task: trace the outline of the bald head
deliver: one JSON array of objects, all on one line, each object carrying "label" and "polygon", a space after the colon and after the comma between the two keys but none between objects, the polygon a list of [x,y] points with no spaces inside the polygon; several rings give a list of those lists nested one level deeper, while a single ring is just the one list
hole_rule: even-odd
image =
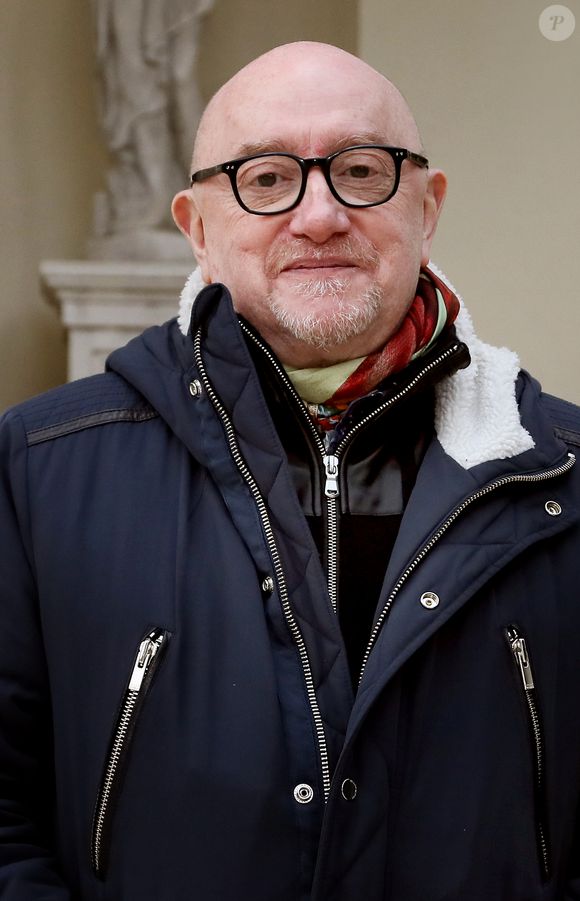
[{"label": "bald head", "polygon": [[[415,120],[407,103],[395,85],[366,63],[346,51],[331,45],[314,42],[297,42],[276,47],[249,63],[220,88],[207,105],[199,125],[193,153],[192,171],[227,158],[217,152],[218,147],[226,152],[229,145],[235,155],[236,124],[243,126],[248,118],[261,111],[266,114],[269,106],[281,110],[286,106],[307,116],[316,113],[321,104],[324,110],[333,99],[343,103],[345,113],[351,116],[353,138],[356,134],[357,104],[348,110],[348,95],[344,87],[356,85],[359,92],[376,98],[378,115],[377,132],[381,129],[389,143],[422,152],[422,143]],[[267,143],[267,136],[256,136],[255,146]]]},{"label": "bald head", "polygon": [[[174,219],[190,242],[206,283],[223,282],[230,290],[235,309],[257,328],[285,364],[298,367],[322,365],[362,356],[381,346],[400,324],[414,296],[421,265],[425,265],[446,189],[443,174],[426,166],[415,120],[399,90],[378,72],[349,53],[327,44],[301,42],[278,47],[245,66],[216,93],[203,115],[195,145],[194,170],[210,169],[173,200]],[[260,199],[296,196],[295,204],[253,215],[240,196],[240,184]],[[367,204],[343,199],[333,178],[342,186],[350,178],[353,198],[379,184],[379,200]],[[299,174],[276,155],[290,155],[309,161]],[[224,162],[249,158],[243,165],[223,168]],[[407,153],[390,152],[383,147],[403,148]],[[341,154],[358,147],[357,156]]]}]

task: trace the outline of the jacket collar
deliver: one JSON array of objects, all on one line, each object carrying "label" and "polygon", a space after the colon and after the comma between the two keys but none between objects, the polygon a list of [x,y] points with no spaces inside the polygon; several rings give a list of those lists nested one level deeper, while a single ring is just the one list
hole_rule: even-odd
[{"label": "jacket collar", "polygon": [[[520,421],[515,389],[520,363],[516,354],[506,348],[497,348],[483,342],[476,336],[470,316],[459,294],[446,277],[433,263],[428,266],[460,299],[461,309],[455,324],[458,338],[468,346],[472,365],[439,382],[435,390],[435,431],[444,451],[463,468],[468,470],[480,464],[496,459],[509,459],[534,447],[534,440]],[[178,322],[181,333],[187,335],[195,301],[205,286],[198,268],[189,276],[180,298]]]}]

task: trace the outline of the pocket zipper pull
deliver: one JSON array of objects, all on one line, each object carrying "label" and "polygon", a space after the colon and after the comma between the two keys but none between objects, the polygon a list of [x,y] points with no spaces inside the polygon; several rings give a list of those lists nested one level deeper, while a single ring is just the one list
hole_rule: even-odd
[{"label": "pocket zipper pull", "polygon": [[508,634],[513,654],[521,674],[525,690],[534,689],[534,680],[529,657],[525,640],[518,635],[514,630],[510,630]]},{"label": "pocket zipper pull", "polygon": [[163,633],[158,630],[154,630],[141,642],[129,683],[128,690],[138,692],[140,689],[144,678],[149,668],[152,661],[162,645],[164,638]]}]

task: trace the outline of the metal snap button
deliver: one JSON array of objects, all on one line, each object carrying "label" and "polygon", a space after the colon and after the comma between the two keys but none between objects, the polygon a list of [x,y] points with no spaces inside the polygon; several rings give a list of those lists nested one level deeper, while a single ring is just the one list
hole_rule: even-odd
[{"label": "metal snap button", "polygon": [[420,598],[420,603],[427,609],[432,609],[438,606],[440,602],[440,598],[435,592],[427,591],[422,594]]},{"label": "metal snap button", "polygon": [[553,500],[546,501],[545,508],[546,512],[551,516],[559,516],[562,512],[562,508],[559,503]]},{"label": "metal snap button", "polygon": [[351,779],[347,778],[342,782],[341,789],[341,793],[343,797],[346,801],[353,801],[357,794],[357,786],[355,782]]},{"label": "metal snap button", "polygon": [[190,394],[194,397],[199,397],[202,392],[202,386],[199,380],[192,380],[189,384],[189,388]]},{"label": "metal snap button", "polygon": [[274,589],[274,579],[270,576],[265,576],[261,584],[262,591],[266,594],[271,594]]},{"label": "metal snap button", "polygon": [[308,784],[304,783],[299,783],[294,789],[294,797],[297,802],[301,804],[306,804],[312,801],[314,794],[312,787]]}]

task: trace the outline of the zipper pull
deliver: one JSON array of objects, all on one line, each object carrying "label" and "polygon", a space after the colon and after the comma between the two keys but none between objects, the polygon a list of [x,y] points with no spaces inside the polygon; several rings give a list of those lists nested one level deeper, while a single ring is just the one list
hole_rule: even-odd
[{"label": "zipper pull", "polygon": [[534,680],[529,657],[525,640],[519,636],[515,629],[509,629],[508,636],[514,657],[520,671],[525,691],[534,689]]},{"label": "zipper pull", "polygon": [[164,634],[159,630],[154,630],[141,642],[129,683],[128,690],[136,692],[140,690],[143,680],[149,668],[152,661],[158,652],[164,640]]},{"label": "zipper pull", "polygon": [[339,494],[339,484],[338,480],[339,474],[339,460],[337,456],[333,455],[324,455],[323,460],[326,478],[325,483],[325,495],[328,497],[337,497]]}]

